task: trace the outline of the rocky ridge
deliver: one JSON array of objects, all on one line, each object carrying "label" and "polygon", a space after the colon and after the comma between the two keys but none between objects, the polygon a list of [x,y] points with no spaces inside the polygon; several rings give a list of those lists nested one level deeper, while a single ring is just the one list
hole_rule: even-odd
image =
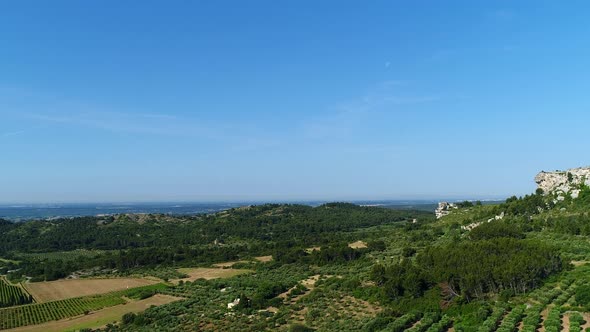
[{"label": "rocky ridge", "polygon": [[535,178],[538,188],[542,190],[544,195],[556,195],[556,200],[563,200],[567,195],[571,195],[572,198],[577,198],[580,192],[580,189],[582,185],[590,186],[590,167],[582,167],[578,168],[574,168],[562,171],[547,172],[543,171],[537,174]]}]

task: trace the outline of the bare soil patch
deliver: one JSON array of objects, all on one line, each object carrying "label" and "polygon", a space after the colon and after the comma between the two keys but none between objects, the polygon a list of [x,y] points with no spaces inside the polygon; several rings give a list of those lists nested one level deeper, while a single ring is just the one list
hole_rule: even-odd
[{"label": "bare soil patch", "polygon": [[180,300],[181,298],[165,295],[157,294],[150,298],[121,305],[111,307],[92,312],[87,315],[35,325],[20,327],[15,329],[5,330],[11,332],[54,332],[79,330],[83,328],[98,328],[120,320],[125,313],[132,312],[137,313],[145,310],[154,305],[158,306]]},{"label": "bare soil patch", "polygon": [[25,288],[34,298],[39,303],[58,300],[91,295],[107,293],[114,291],[122,290],[149,285],[157,283],[157,281],[137,278],[114,278],[110,279],[73,279],[31,283],[24,284]]},{"label": "bare soil patch", "polygon": [[224,262],[220,263],[212,264],[213,267],[220,268],[230,268],[234,265],[240,263],[248,263],[248,261],[231,261],[229,262]]},{"label": "bare soil patch", "polygon": [[587,328],[590,328],[590,313],[586,312],[585,311],[582,315],[584,319],[585,323],[581,326],[581,331],[586,331]]},{"label": "bare soil patch", "polygon": [[350,243],[348,246],[353,249],[363,249],[368,247],[366,242],[362,241],[355,241],[357,242]]},{"label": "bare soil patch", "polygon": [[568,332],[570,328],[570,314],[568,313],[564,313],[562,319],[562,331]]},{"label": "bare soil patch", "polygon": [[309,254],[313,252],[314,251],[320,251],[321,249],[321,247],[320,246],[316,246],[314,247],[310,247],[305,249],[305,252]]},{"label": "bare soil patch", "polygon": [[263,256],[255,257],[256,260],[260,262],[269,262],[273,260],[273,256],[271,255],[267,256]]},{"label": "bare soil patch", "polygon": [[413,329],[419,325],[420,323],[421,325],[421,319],[420,319],[413,324],[412,325],[409,329]]}]

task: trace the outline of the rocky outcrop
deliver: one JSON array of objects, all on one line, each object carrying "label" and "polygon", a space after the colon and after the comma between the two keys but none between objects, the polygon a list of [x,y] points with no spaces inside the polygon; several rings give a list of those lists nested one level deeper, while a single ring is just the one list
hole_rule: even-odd
[{"label": "rocky outcrop", "polygon": [[546,172],[542,171],[535,177],[535,181],[537,184],[539,189],[542,189],[545,195],[553,194],[557,196],[557,200],[563,200],[565,195],[571,195],[572,198],[577,198],[580,192],[580,188],[583,184],[590,185],[590,167],[583,167],[579,168],[575,168],[564,171]]},{"label": "rocky outcrop", "polygon": [[[468,225],[461,226],[461,229],[464,230],[470,231],[479,226],[485,223],[482,221],[480,222],[475,222]],[[502,220],[504,217],[505,213],[503,211],[500,215],[496,215],[496,216],[487,220],[487,223],[489,223],[496,220]]]},{"label": "rocky outcrop", "polygon": [[439,201],[438,206],[435,210],[435,214],[437,219],[439,219],[449,214],[453,209],[457,209],[458,207],[457,205],[453,203],[444,202],[440,202]]}]

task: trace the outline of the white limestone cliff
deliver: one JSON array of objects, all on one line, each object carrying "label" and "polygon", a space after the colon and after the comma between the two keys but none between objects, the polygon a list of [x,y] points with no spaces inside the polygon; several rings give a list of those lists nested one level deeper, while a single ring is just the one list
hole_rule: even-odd
[{"label": "white limestone cliff", "polygon": [[581,167],[579,168],[575,168],[564,171],[546,172],[542,171],[536,175],[535,180],[539,189],[542,189],[545,195],[556,194],[558,200],[563,200],[565,195],[571,195],[572,198],[577,198],[579,194],[581,184],[590,185],[590,167]]}]

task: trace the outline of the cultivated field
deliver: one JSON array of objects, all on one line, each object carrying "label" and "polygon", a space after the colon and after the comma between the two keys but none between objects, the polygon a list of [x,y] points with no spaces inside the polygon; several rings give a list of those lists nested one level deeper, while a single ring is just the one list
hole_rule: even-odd
[{"label": "cultivated field", "polygon": [[146,299],[106,308],[93,312],[88,315],[81,316],[73,318],[50,322],[37,325],[27,326],[6,330],[8,332],[48,332],[75,331],[87,328],[98,328],[110,323],[121,320],[122,316],[128,312],[132,312],[136,313],[144,311],[153,305],[157,306],[170,303],[181,299],[181,298],[165,295],[158,294]]},{"label": "cultivated field", "polygon": [[244,260],[236,261],[224,262],[220,263],[212,264],[213,267],[222,268],[229,268],[239,263],[245,263],[260,262],[264,263],[272,261],[273,257],[271,255],[267,256],[262,256],[254,257],[253,261]]},{"label": "cultivated field", "polygon": [[194,281],[198,279],[205,279],[207,280],[221,278],[229,278],[241,274],[253,272],[252,270],[244,269],[234,269],[212,268],[182,268],[177,270],[189,276],[190,277],[178,280],[187,281]]},{"label": "cultivated field", "polygon": [[11,307],[0,309],[0,330],[8,329],[60,320],[86,314],[105,308],[125,304],[131,297],[135,297],[142,292],[155,292],[167,287],[163,284],[157,284],[126,290],[117,291],[105,294],[87,296],[63,300],[25,305]]},{"label": "cultivated field", "polygon": [[0,277],[0,307],[6,307],[31,303],[32,299],[29,294],[25,292],[22,288],[16,285],[11,285],[4,277]]},{"label": "cultivated field", "polygon": [[157,283],[158,281],[135,278],[115,278],[111,279],[74,279],[32,283],[25,284],[26,289],[38,303],[60,300],[91,295],[107,293],[115,291],[129,289],[137,287],[149,285]]}]

